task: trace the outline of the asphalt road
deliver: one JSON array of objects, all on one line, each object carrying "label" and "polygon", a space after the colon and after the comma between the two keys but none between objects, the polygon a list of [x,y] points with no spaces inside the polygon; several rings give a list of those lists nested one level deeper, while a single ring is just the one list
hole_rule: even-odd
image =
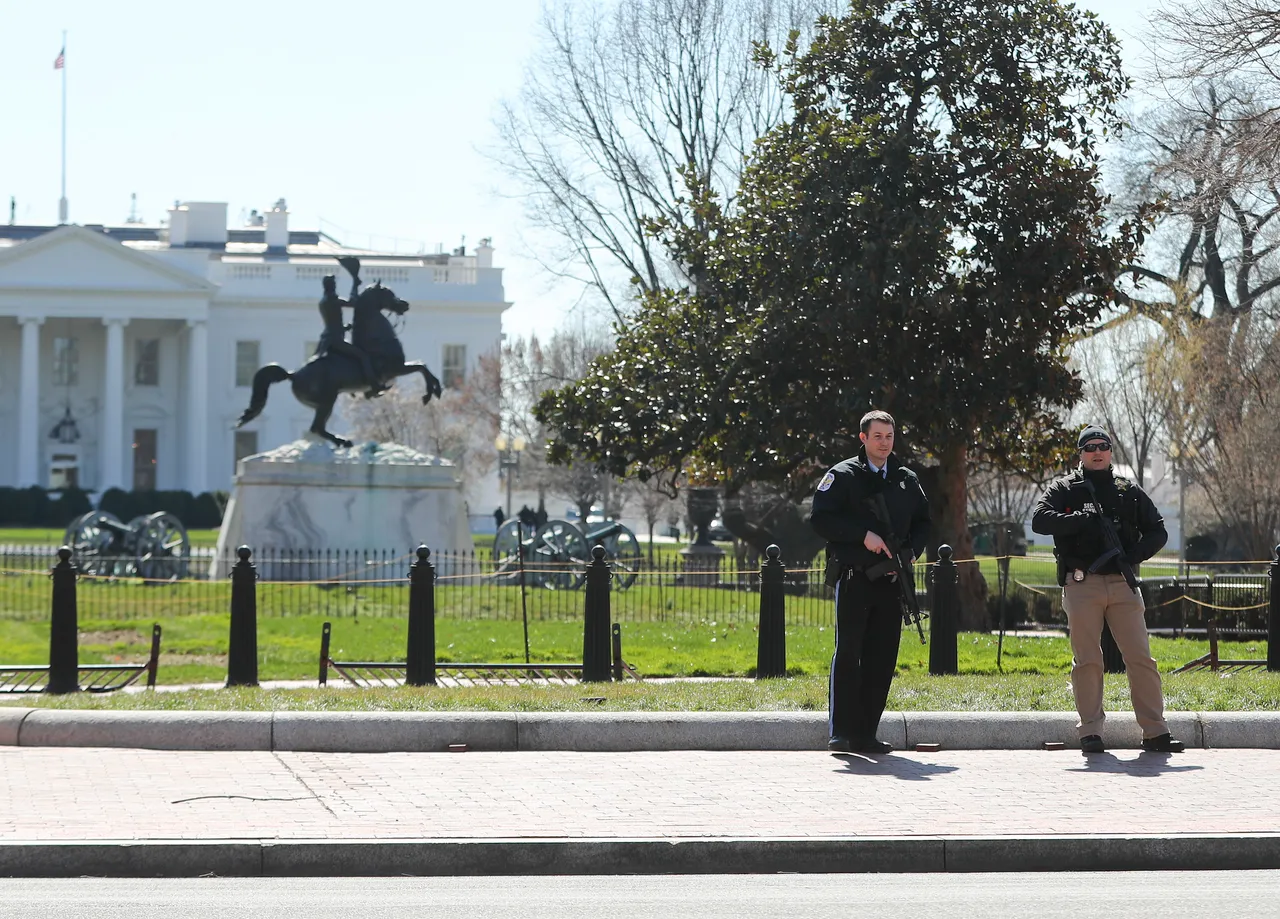
[{"label": "asphalt road", "polygon": [[933,915],[956,919],[1034,916],[1038,919],[1078,919],[1082,915],[1118,915],[1128,919],[1240,916],[1262,919],[1280,916],[1280,871],[1264,872],[1203,872],[914,875],[765,875],[346,879],[32,880],[0,879],[0,917],[48,917],[52,919],[96,919],[100,917],[215,919],[338,916],[473,919],[597,919],[601,916],[665,919],[783,919],[864,916],[883,917]]}]

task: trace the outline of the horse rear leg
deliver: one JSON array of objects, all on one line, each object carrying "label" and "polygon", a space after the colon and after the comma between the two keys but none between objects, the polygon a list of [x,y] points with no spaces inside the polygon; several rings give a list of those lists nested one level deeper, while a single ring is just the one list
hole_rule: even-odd
[{"label": "horse rear leg", "polygon": [[310,430],[311,432],[340,447],[352,447],[352,441],[334,435],[325,428],[330,417],[336,401],[336,396],[317,406]]}]

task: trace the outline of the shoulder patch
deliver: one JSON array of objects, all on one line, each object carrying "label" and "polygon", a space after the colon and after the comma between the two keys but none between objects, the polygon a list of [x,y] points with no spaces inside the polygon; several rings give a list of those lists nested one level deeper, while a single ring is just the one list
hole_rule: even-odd
[{"label": "shoulder patch", "polygon": [[836,479],[833,473],[829,471],[823,477],[817,487],[817,491],[822,492],[828,491]]}]

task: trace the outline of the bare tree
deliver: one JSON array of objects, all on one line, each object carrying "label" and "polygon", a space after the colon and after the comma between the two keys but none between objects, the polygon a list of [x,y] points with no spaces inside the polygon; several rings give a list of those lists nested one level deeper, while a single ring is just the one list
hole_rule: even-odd
[{"label": "bare tree", "polygon": [[753,43],[768,40],[781,45],[791,29],[808,29],[823,10],[839,6],[834,0],[615,0],[605,4],[584,0],[551,0],[543,9],[540,50],[528,67],[519,100],[504,104],[496,121],[501,145],[494,155],[524,200],[530,221],[560,243],[542,262],[553,274],[578,281],[601,295],[617,320],[624,321],[631,292],[694,283],[681,265],[672,261],[652,233],[652,222],[659,219],[680,227],[699,227],[703,216],[687,205],[688,178],[695,178],[730,205],[745,155],[755,140],[784,117],[783,99],[772,79],[751,61]]},{"label": "bare tree", "polygon": [[466,388],[448,390],[439,398],[424,406],[421,400],[424,390],[421,380],[416,377],[412,380],[399,380],[393,388],[375,399],[350,396],[343,399],[342,412],[349,422],[355,438],[384,443],[395,443],[452,461],[468,490],[490,473],[494,463],[491,429],[486,425],[483,412],[478,417],[475,408],[479,401]]},{"label": "bare tree", "polygon": [[1130,468],[1138,486],[1148,490],[1160,483],[1147,480],[1154,456],[1166,443],[1167,392],[1168,378],[1152,372],[1151,351],[1164,345],[1163,328],[1157,323],[1138,316],[1079,342],[1073,355],[1085,380],[1084,399],[1074,413],[1081,422],[1103,424],[1114,440],[1117,460]]},{"label": "bare tree", "polygon": [[1163,212],[1140,263],[1132,267],[1138,283],[1127,288],[1125,299],[1132,312],[1158,319],[1162,326],[1160,345],[1147,353],[1147,369],[1152,391],[1165,406],[1163,421],[1170,443],[1177,448],[1180,471],[1205,491],[1220,521],[1250,553],[1269,552],[1278,533],[1280,500],[1271,472],[1258,454],[1271,448],[1277,410],[1275,390],[1280,383],[1280,331],[1276,300],[1280,286],[1280,179],[1256,153],[1260,138],[1277,131],[1280,120],[1251,90],[1234,85],[1198,87],[1199,110],[1171,104],[1138,125],[1140,142],[1126,172],[1131,197],[1163,201]]},{"label": "bare tree", "polygon": [[603,478],[590,463],[576,462],[566,466],[549,465],[546,460],[546,445],[549,435],[532,415],[532,407],[546,390],[559,387],[584,377],[592,360],[612,348],[611,337],[601,327],[583,325],[558,331],[543,344],[536,336],[514,339],[504,344],[500,358],[501,398],[499,403],[500,427],[509,434],[523,436],[527,447],[521,455],[521,479],[537,488],[541,499],[549,495],[565,499],[578,508],[584,523],[592,507],[604,494]]}]

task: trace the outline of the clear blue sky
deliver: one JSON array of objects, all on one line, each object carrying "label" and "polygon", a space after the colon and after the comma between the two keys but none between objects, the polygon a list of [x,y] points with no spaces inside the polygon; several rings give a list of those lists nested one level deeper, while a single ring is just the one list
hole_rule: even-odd
[{"label": "clear blue sky", "polygon": [[[512,302],[504,327],[512,334],[545,333],[557,326],[577,291],[548,279],[527,253],[534,240],[524,225],[519,204],[494,193],[502,179],[480,151],[496,142],[492,122],[498,101],[517,94],[523,66],[534,46],[541,0],[265,0],[216,3],[73,0],[0,0],[0,205],[16,196],[18,223],[55,223],[59,193],[61,77],[53,68],[64,28],[68,33],[68,194],[73,223],[120,223],[129,213],[130,193],[137,193],[139,216],[156,223],[174,200],[226,200],[231,218],[286,197],[294,228],[315,228],[322,217],[338,238],[356,245],[375,243],[425,244],[429,252],[492,236]],[[1133,48],[1158,0],[1092,0],[1079,4],[1101,14]]]}]

